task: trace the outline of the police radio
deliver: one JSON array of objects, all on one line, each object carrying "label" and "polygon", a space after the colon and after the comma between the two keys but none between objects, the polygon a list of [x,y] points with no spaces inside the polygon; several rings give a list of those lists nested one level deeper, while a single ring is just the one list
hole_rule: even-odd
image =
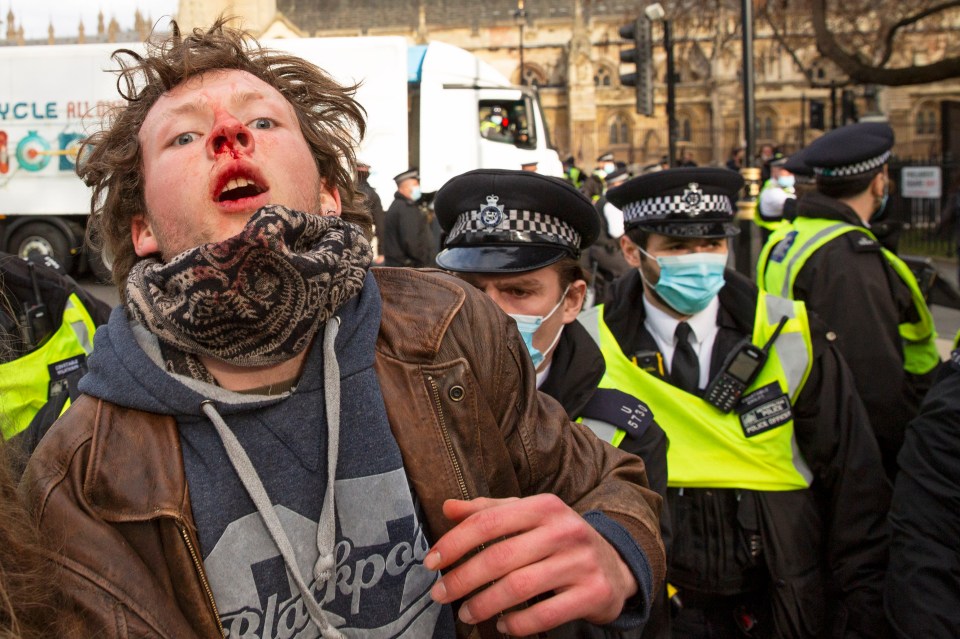
[{"label": "police radio", "polygon": [[770,349],[788,320],[788,316],[783,316],[770,338],[762,348],[756,346],[748,338],[741,342],[725,359],[718,374],[711,380],[704,392],[703,399],[725,413],[730,412],[736,405],[745,391],[760,372],[767,360]]}]

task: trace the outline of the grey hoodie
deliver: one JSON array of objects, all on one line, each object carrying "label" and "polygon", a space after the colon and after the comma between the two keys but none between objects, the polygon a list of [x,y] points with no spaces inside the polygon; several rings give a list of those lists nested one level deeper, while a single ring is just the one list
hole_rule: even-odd
[{"label": "grey hoodie", "polygon": [[[108,324],[98,330],[89,373],[79,384],[83,392],[129,408],[173,416],[179,425],[184,464],[206,572],[224,625],[231,637],[453,637],[453,613],[430,600],[429,590],[438,576],[421,565],[428,547],[395,440],[391,434],[373,365],[380,315],[380,297],[374,278],[368,274],[362,292],[343,306],[315,340],[295,389],[278,396],[242,395],[163,370],[157,339],[129,320],[122,308],[115,309]],[[328,471],[335,467],[334,489],[329,490]],[[303,592],[313,593],[313,599],[304,601]]]}]

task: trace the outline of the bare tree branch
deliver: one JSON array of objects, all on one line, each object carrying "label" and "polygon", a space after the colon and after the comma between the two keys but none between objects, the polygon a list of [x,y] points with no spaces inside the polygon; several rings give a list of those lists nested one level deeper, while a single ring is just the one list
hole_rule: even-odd
[{"label": "bare tree branch", "polygon": [[791,58],[804,75],[810,85],[813,86],[814,82],[812,70],[803,64],[796,52],[795,48],[789,43],[780,31],[767,10],[767,6],[765,3],[761,8],[759,13],[765,20],[770,27],[772,31],[774,39],[787,51]]},{"label": "bare tree branch", "polygon": [[[836,38],[827,25],[827,0],[811,0],[812,19],[817,49],[823,56],[830,59],[853,80],[857,82],[890,86],[903,86],[930,83],[960,76],[960,57],[948,57],[933,63],[899,68],[890,68],[865,62],[861,56],[849,53],[838,43]],[[952,7],[955,3],[951,2],[938,5],[943,9]],[[904,20],[915,22],[912,16]]]},{"label": "bare tree branch", "polygon": [[884,43],[884,55],[878,63],[877,67],[885,67],[893,53],[894,49],[894,42],[897,32],[902,28],[916,23],[925,18],[951,8],[960,7],[960,0],[950,0],[950,1],[935,5],[910,16],[903,18],[892,25],[887,32]]}]

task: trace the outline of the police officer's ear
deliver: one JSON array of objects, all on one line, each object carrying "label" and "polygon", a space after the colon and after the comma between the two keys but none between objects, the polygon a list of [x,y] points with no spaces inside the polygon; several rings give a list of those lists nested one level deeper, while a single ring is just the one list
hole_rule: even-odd
[{"label": "police officer's ear", "polygon": [[563,324],[568,324],[574,321],[577,317],[582,309],[586,296],[587,284],[585,280],[575,280],[570,286],[566,294],[563,304],[562,311],[563,315],[562,318]]},{"label": "police officer's ear", "polygon": [[624,258],[629,265],[634,268],[640,268],[641,256],[638,246],[625,234],[620,237],[620,245]]},{"label": "police officer's ear", "polygon": [[889,190],[887,166],[885,165],[881,171],[877,173],[870,184],[869,190],[871,195],[878,199],[883,197]]}]

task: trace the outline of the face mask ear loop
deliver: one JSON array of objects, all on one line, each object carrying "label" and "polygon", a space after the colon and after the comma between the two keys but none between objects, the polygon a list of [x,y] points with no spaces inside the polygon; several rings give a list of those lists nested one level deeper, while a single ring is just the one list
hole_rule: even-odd
[{"label": "face mask ear loop", "polygon": [[[551,352],[553,348],[557,345],[562,334],[564,325],[562,323],[561,325],[549,346],[541,352],[544,357],[544,362],[541,362],[540,366],[536,368],[538,372],[545,362],[547,354]],[[561,296],[560,300],[554,308],[548,315],[544,316],[543,321],[548,319],[558,310],[565,300],[571,285],[568,284]]]},{"label": "face mask ear loop", "polygon": [[565,300],[568,293],[571,285],[568,285],[564,290],[558,302],[549,313],[541,318],[544,322],[551,317],[558,310]]},{"label": "face mask ear loop", "polygon": [[[646,278],[641,268],[637,267],[637,270],[640,275],[642,281],[648,288],[653,289],[655,285],[649,282]],[[657,258],[652,255],[631,240],[631,241],[638,250],[641,253],[652,260],[657,261]]]}]

